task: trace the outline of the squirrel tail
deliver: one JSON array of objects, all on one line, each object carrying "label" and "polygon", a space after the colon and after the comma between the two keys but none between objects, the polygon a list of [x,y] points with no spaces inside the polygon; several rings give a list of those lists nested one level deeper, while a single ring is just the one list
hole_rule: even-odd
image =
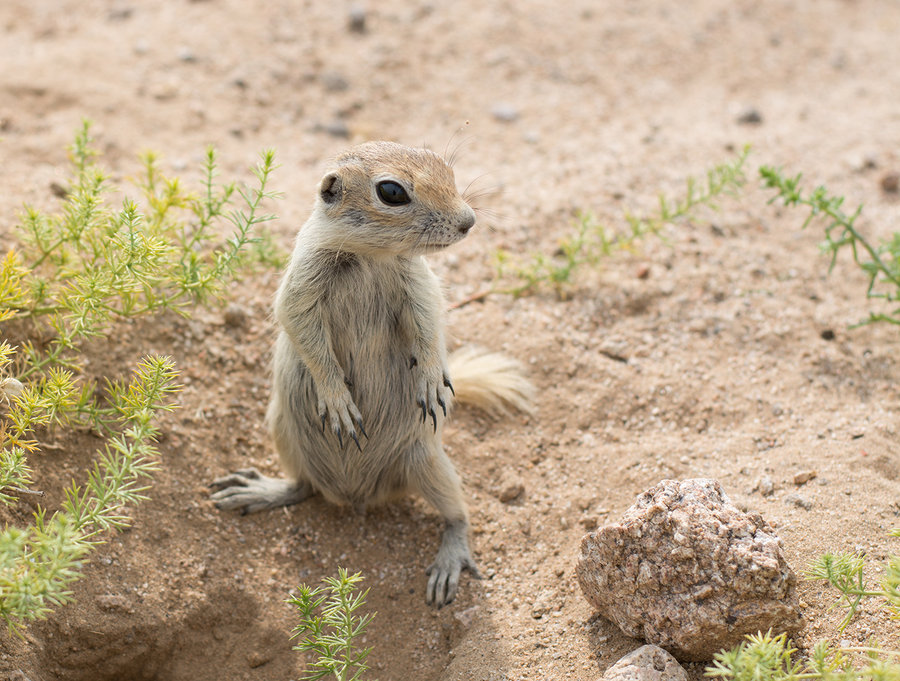
[{"label": "squirrel tail", "polygon": [[456,396],[456,401],[474,406],[494,415],[501,415],[516,411],[532,413],[535,388],[526,377],[521,364],[508,356],[474,347],[466,346],[453,352],[449,357],[449,370]]}]

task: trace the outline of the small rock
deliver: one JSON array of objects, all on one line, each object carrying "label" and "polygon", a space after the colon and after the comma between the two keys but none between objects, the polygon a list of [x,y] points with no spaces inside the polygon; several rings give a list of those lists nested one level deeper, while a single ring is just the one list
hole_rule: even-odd
[{"label": "small rock", "polygon": [[736,119],[737,123],[745,125],[760,125],[763,121],[763,116],[755,107],[749,106],[740,112]]},{"label": "small rock", "polygon": [[670,653],[655,645],[644,645],[621,658],[605,672],[602,678],[606,681],[687,681],[687,673]]},{"label": "small rock", "polygon": [[248,666],[253,669],[263,666],[272,660],[274,656],[271,652],[267,651],[253,650],[247,656]]},{"label": "small rock", "polygon": [[349,90],[349,82],[339,73],[332,72],[328,73],[322,74],[321,79],[322,84],[325,90],[331,92],[339,92]]},{"label": "small rock", "polygon": [[134,613],[134,608],[126,597],[118,594],[103,594],[96,597],[96,601],[98,605],[102,610],[111,611],[118,611],[128,613]]},{"label": "small rock", "polygon": [[681,660],[709,661],[716,652],[735,646],[746,634],[771,629],[791,633],[802,624],[797,606],[796,577],[784,558],[779,538],[759,514],[742,513],[725,495],[717,481],[698,479],[681,481],[665,480],[638,497],[619,523],[608,525],[583,537],[576,573],[584,595],[599,613],[617,624],[625,634],[664,647]]},{"label": "small rock", "polygon": [[863,172],[876,169],[878,166],[878,157],[872,152],[864,154],[855,154],[848,159],[848,165],[856,172]]},{"label": "small rock", "polygon": [[835,334],[834,330],[829,328],[830,329],[825,329],[820,332],[820,336],[823,340],[830,341],[835,340]]},{"label": "small rock", "polygon": [[813,470],[809,470],[811,471],[800,472],[794,475],[793,479],[793,483],[797,485],[802,485],[817,477],[817,471]]},{"label": "small rock", "polygon": [[22,394],[24,390],[24,385],[17,378],[9,377],[4,379],[0,379],[0,396],[9,400]]},{"label": "small rock", "polygon": [[65,199],[69,195],[69,191],[67,187],[56,181],[52,181],[50,185],[50,190],[53,195],[58,198]]},{"label": "small rock", "polygon": [[15,670],[8,673],[7,677],[8,681],[32,681],[22,670]]},{"label": "small rock", "polygon": [[514,106],[502,103],[494,106],[491,110],[492,116],[499,121],[508,123],[513,122],[519,118],[519,112]]},{"label": "small rock", "polygon": [[539,593],[533,604],[531,614],[534,619],[539,619],[544,615],[548,613],[552,610],[552,592],[545,590]]},{"label": "small rock", "polygon": [[193,51],[187,46],[184,46],[178,49],[178,59],[183,62],[188,63],[192,63],[197,61],[197,58]]},{"label": "small rock", "polygon": [[223,315],[223,320],[226,327],[233,328],[242,328],[246,326],[248,318],[248,314],[244,308],[236,303],[233,303],[228,305]]},{"label": "small rock", "polygon": [[648,278],[650,274],[650,268],[649,264],[643,263],[637,267],[635,274],[637,278],[643,280]]},{"label": "small rock", "polygon": [[352,32],[359,33],[361,34],[366,32],[366,20],[367,16],[364,8],[355,4],[350,9],[348,13],[348,29]]},{"label": "small rock", "polygon": [[896,194],[900,191],[900,173],[893,172],[885,174],[880,180],[881,188],[885,193]]},{"label": "small rock", "polygon": [[580,523],[584,529],[588,531],[592,531],[598,528],[600,520],[598,515],[592,515],[587,515],[581,518]]},{"label": "small rock", "polygon": [[763,475],[759,480],[756,487],[762,496],[771,496],[774,492],[774,484],[772,480],[768,475]]},{"label": "small rock", "polygon": [[132,7],[122,6],[124,7],[117,7],[112,9],[108,12],[107,16],[110,21],[124,21],[132,17],[134,10]]},{"label": "small rock", "polygon": [[814,504],[805,497],[796,493],[787,494],[783,499],[784,502],[807,510],[811,509]]},{"label": "small rock", "polygon": [[523,495],[525,491],[525,487],[522,479],[514,475],[505,475],[501,480],[498,486],[496,495],[499,500],[504,503],[509,503],[516,500]]},{"label": "small rock", "polygon": [[454,619],[465,629],[470,628],[477,614],[480,610],[480,606],[475,605],[454,614]]},{"label": "small rock", "polygon": [[324,132],[332,136],[340,138],[350,138],[350,131],[348,125],[342,120],[336,119],[326,124],[317,124],[315,128],[318,131]]}]

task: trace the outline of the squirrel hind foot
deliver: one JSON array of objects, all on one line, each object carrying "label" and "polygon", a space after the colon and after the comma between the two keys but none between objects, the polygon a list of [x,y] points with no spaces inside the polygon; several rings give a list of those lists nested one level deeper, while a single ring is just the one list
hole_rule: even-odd
[{"label": "squirrel hind foot", "polygon": [[214,480],[209,486],[214,490],[211,497],[217,508],[224,510],[238,510],[243,514],[299,503],[312,494],[312,487],[304,481],[294,481],[264,476],[255,468],[240,470]]}]

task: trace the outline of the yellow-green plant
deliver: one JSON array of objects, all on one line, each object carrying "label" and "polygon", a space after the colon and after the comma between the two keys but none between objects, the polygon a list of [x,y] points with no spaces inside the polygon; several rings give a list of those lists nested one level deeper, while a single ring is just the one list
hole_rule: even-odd
[{"label": "yellow-green plant", "polygon": [[[735,648],[715,654],[714,664],[706,669],[706,675],[738,681],[799,681],[803,679],[819,679],[823,681],[900,681],[900,651],[881,648],[874,640],[870,645],[858,646],[837,645],[824,640],[817,643],[807,656],[799,659],[790,639],[783,633],[775,635],[770,631],[750,636]],[[854,617],[861,600],[866,597],[879,598],[888,608],[895,619],[900,615],[900,556],[889,557],[879,589],[869,587],[863,574],[865,563],[863,556],[856,554],[836,554],[826,553],[808,566],[805,575],[806,579],[827,581],[841,595],[836,603],[847,610],[838,630],[842,632]],[[892,536],[900,536],[900,530],[892,530]]]},{"label": "yellow-green plant", "polygon": [[605,258],[617,251],[633,248],[641,238],[659,234],[665,226],[693,217],[700,207],[716,208],[717,201],[724,196],[735,195],[745,182],[744,166],[751,148],[746,147],[730,162],[717,165],[708,170],[704,182],[699,182],[693,177],[688,177],[683,194],[672,199],[660,193],[658,210],[649,215],[641,217],[625,211],[623,217],[628,229],[618,231],[600,223],[591,212],[580,213],[576,219],[572,231],[560,240],[556,252],[551,254],[539,252],[525,257],[518,257],[502,249],[496,253],[496,273],[494,281],[490,287],[458,303],[453,307],[459,307],[496,293],[521,296],[548,286],[562,299],[568,296],[576,274],[585,266],[595,267]]},{"label": "yellow-green plant", "polygon": [[796,651],[786,634],[774,635],[770,632],[747,636],[746,640],[731,650],[717,653],[711,666],[706,669],[706,676],[737,681],[800,681],[806,679],[825,681],[897,681],[900,677],[900,652],[884,650],[876,646],[840,647],[826,641],[818,642],[804,659],[796,659]]},{"label": "yellow-green plant", "polygon": [[891,239],[875,245],[864,236],[856,224],[862,212],[863,206],[859,205],[849,214],[843,211],[844,197],[831,195],[827,188],[821,185],[806,194],[801,187],[802,174],[791,177],[785,175],[782,170],[766,165],[759,169],[760,177],[765,188],[776,190],[776,194],[769,202],[781,201],[786,207],[803,206],[809,211],[802,228],[819,219],[824,222],[825,239],[820,248],[831,256],[829,271],[833,268],[841,251],[849,250],[853,260],[865,273],[869,279],[866,294],[868,299],[886,302],[890,308],[886,311],[870,312],[868,318],[861,320],[860,325],[881,321],[900,325],[900,307],[895,307],[900,301],[900,232],[894,232]]},{"label": "yellow-green plant", "polygon": [[368,668],[365,662],[372,648],[357,648],[357,642],[364,634],[374,615],[370,614],[360,615],[356,613],[364,604],[369,591],[357,592],[356,585],[363,580],[360,573],[349,575],[347,569],[339,568],[337,577],[328,577],[324,579],[325,586],[310,587],[303,584],[287,602],[296,608],[301,622],[292,632],[291,638],[300,639],[294,649],[315,654],[315,660],[307,665],[305,680],[320,679],[330,675],[337,681],[360,681]]},{"label": "yellow-green plant", "polygon": [[[72,582],[77,579],[92,547],[103,540],[104,533],[129,523],[128,507],[145,498],[149,478],[157,465],[155,416],[174,407],[177,375],[172,359],[152,355],[140,360],[129,381],[83,375],[84,343],[108,334],[116,321],[170,309],[186,315],[192,306],[222,295],[226,283],[259,254],[252,251],[260,242],[253,228],[273,216],[261,213],[262,202],[274,195],[266,188],[274,165],[274,154],[267,150],[255,170],[256,187],[216,186],[215,152],[208,150],[199,193],[186,192],[177,179],[164,178],[153,155],[144,156],[144,177],[138,182],[142,204],[126,198],[118,211],[107,204],[113,190],[104,172],[95,164],[88,124],[84,123],[71,148],[73,172],[60,213],[46,214],[29,207],[13,235],[17,243],[0,258],[0,505],[12,506],[26,494],[43,501],[44,491],[32,489],[33,465],[40,465],[40,439],[51,429],[77,425],[92,427],[106,439],[86,479],[72,484],[48,504],[59,510],[49,514],[40,505],[29,527],[6,526],[0,534],[0,615],[12,631],[70,599]],[[102,378],[106,390],[98,390],[94,379]],[[230,235],[222,235],[222,225],[231,223]]]},{"label": "yellow-green plant", "polygon": [[[862,599],[869,597],[879,598],[885,603],[895,618],[900,618],[900,556],[895,555],[890,557],[884,566],[882,579],[877,587],[870,586],[864,576],[865,562],[864,556],[860,554],[826,553],[809,566],[805,574],[806,579],[827,582],[838,591],[840,595],[835,605],[841,605],[847,610],[839,629],[843,631],[855,615]],[[895,537],[900,536],[900,530],[895,529],[890,534]]]}]

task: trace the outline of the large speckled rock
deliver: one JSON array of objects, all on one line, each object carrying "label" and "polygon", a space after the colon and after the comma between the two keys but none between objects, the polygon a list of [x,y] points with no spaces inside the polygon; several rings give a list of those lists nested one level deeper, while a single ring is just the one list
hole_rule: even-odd
[{"label": "large speckled rock", "polygon": [[681,667],[672,655],[658,646],[650,645],[644,645],[621,658],[605,672],[602,678],[605,681],[687,681],[686,671]]},{"label": "large speckled rock", "polygon": [[793,632],[801,625],[797,606],[796,577],[784,559],[779,538],[759,514],[744,514],[727,499],[716,480],[696,479],[683,481],[665,480],[641,495],[619,523],[605,526],[583,537],[577,573],[584,595],[601,614],[618,625],[625,634],[665,648],[681,660],[710,661],[714,653],[737,644],[745,634],[768,630]]}]

